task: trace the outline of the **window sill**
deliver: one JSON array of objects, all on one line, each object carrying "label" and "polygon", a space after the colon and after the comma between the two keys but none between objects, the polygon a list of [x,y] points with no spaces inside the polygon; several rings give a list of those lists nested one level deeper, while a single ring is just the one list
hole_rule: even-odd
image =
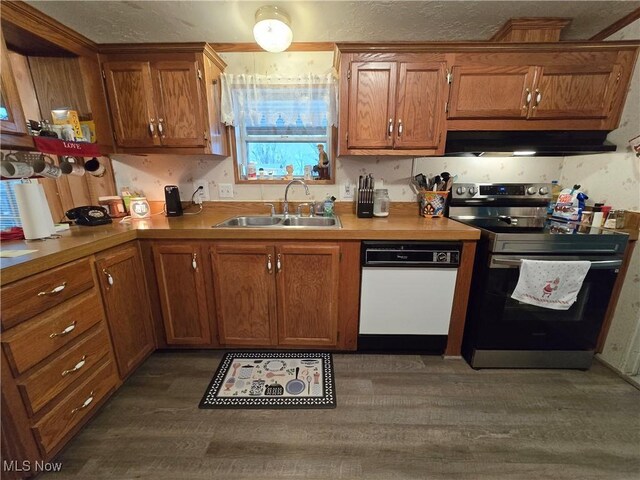
[{"label": "window sill", "polygon": [[[237,179],[235,184],[246,185],[250,184],[255,185],[284,185],[288,184],[292,180],[280,179],[265,180],[259,179],[255,180]],[[303,180],[308,186],[319,185],[331,185],[335,184],[335,180],[305,180],[300,177],[294,177],[294,180]]]}]

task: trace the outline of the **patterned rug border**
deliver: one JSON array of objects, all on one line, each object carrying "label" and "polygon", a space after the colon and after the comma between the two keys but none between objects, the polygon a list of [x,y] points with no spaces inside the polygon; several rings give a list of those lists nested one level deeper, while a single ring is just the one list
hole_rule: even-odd
[{"label": "patterned rug border", "polygon": [[[332,354],[327,352],[262,352],[234,351],[225,353],[216,370],[199,404],[198,409],[332,409],[337,407],[334,372]],[[257,397],[253,398],[233,397],[215,397],[222,386],[225,375],[221,375],[222,371],[228,372],[233,358],[319,358],[323,360],[324,373],[323,377],[325,392],[325,396],[312,398],[273,398]]]}]

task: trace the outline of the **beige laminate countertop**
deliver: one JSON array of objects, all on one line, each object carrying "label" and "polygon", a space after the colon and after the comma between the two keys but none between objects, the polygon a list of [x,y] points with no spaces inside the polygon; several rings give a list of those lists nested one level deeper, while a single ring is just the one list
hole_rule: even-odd
[{"label": "beige laminate countertop", "polygon": [[76,259],[137,239],[184,239],[301,240],[324,240],[328,241],[361,240],[437,240],[443,241],[476,240],[481,236],[479,230],[446,218],[431,219],[409,214],[397,214],[384,218],[361,219],[350,213],[342,213],[338,215],[342,224],[342,229],[258,228],[211,228],[215,225],[235,215],[227,211],[218,212],[207,208],[202,214],[170,218],[158,215],[149,220],[134,221],[130,224],[122,224],[116,218],[112,224],[94,227],[73,226],[69,231],[63,232],[61,238],[41,241],[18,241],[2,242],[2,250],[12,249],[38,250],[36,252],[18,257],[0,259],[0,284],[4,285]]}]

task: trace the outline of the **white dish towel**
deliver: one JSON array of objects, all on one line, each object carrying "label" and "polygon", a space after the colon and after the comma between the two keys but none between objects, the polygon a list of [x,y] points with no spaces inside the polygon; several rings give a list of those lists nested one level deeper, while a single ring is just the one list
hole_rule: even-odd
[{"label": "white dish towel", "polygon": [[518,282],[516,287],[511,297],[516,300],[525,303],[556,310],[567,310],[575,302],[585,277],[590,269],[591,261],[554,261],[522,260]]}]

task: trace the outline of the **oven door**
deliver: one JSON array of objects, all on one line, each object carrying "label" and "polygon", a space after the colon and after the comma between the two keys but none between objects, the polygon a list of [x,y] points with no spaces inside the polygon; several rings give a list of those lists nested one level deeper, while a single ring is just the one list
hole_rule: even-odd
[{"label": "oven door", "polygon": [[490,255],[483,269],[480,282],[476,282],[471,313],[473,347],[477,349],[498,350],[594,350],[596,343],[619,269],[623,261],[620,257],[551,256],[531,256],[525,258],[539,260],[590,260],[592,265],[584,281],[576,301],[568,310],[559,311],[522,303],[511,298],[519,278],[521,257],[498,255]]}]

